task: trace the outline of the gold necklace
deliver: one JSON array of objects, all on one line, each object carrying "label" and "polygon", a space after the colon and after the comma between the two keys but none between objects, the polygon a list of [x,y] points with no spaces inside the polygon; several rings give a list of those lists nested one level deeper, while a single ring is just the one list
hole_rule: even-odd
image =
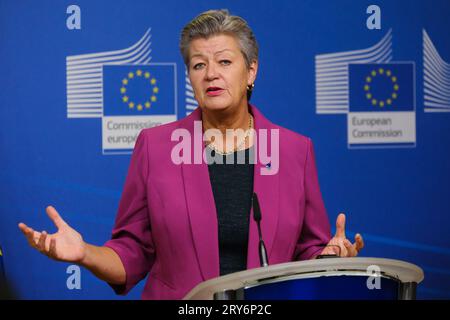
[{"label": "gold necklace", "polygon": [[205,145],[209,146],[210,148],[221,155],[227,155],[231,154],[240,149],[250,135],[251,131],[250,129],[254,128],[253,127],[253,117],[249,112],[249,124],[248,128],[245,133],[243,140],[234,148],[230,151],[226,152],[224,152],[220,150],[215,146],[214,142],[210,142],[209,145],[205,140]]}]

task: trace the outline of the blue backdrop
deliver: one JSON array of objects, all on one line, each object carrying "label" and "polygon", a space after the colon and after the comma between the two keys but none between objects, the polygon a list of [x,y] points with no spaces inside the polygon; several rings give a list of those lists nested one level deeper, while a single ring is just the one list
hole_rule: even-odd
[{"label": "blue backdrop", "polygon": [[[252,101],[271,121],[313,138],[322,192],[332,225],[340,211],[347,212],[349,236],[361,231],[367,243],[362,256],[394,258],[415,263],[425,270],[425,278],[418,293],[418,298],[450,298],[450,151],[450,38],[450,2],[446,0],[420,1],[376,1],[380,9],[381,29],[369,29],[366,24],[371,15],[365,12],[372,1],[172,1],[11,1],[0,0],[0,227],[0,238],[6,275],[20,297],[28,299],[117,299],[109,287],[85,270],[81,269],[81,289],[68,290],[66,270],[70,264],[53,262],[31,249],[17,227],[18,222],[23,221],[39,230],[53,231],[54,227],[45,214],[45,207],[51,204],[91,243],[100,245],[109,239],[129,162],[129,145],[110,145],[105,141],[104,104],[111,103],[123,104],[123,111],[116,120],[134,110],[139,119],[149,119],[147,126],[184,117],[195,105],[178,48],[180,29],[197,14],[208,9],[228,8],[231,13],[243,16],[254,30],[260,45],[259,72]],[[350,143],[348,96],[355,90],[365,90],[364,83],[354,88],[347,72],[349,65],[358,63],[383,63],[395,73],[400,63],[412,63],[414,72],[402,74],[407,80],[399,85],[399,100],[408,91],[406,112],[410,115],[391,125],[409,131],[408,139],[395,141],[384,138]],[[393,97],[368,98],[367,112],[384,110],[389,115],[396,111]],[[151,88],[160,85],[160,93],[139,98],[139,91],[147,85]],[[123,100],[128,90],[134,91],[135,105]],[[125,298],[140,298],[141,283]],[[73,4],[78,5],[81,29],[70,29],[77,24],[77,9],[67,8]],[[122,67],[128,88],[121,89]],[[375,69],[375,75],[379,77],[389,69]],[[159,101],[167,101],[171,105],[157,108]],[[131,83],[147,79],[132,90]],[[136,65],[142,65],[142,74],[137,72]],[[146,102],[155,104],[146,109]],[[151,83],[154,70],[156,80]],[[131,79],[127,72],[135,73]]]}]

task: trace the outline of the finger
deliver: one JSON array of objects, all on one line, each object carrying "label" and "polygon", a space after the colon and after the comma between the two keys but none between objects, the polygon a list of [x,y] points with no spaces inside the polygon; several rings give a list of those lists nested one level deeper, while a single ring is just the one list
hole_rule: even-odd
[{"label": "finger", "polygon": [[59,229],[67,223],[63,220],[54,207],[50,206],[49,205],[46,209],[47,214],[49,217],[51,219],[58,229]]},{"label": "finger", "polygon": [[51,258],[55,258],[56,260],[56,239],[54,238],[53,237],[50,241],[49,255]]},{"label": "finger", "polygon": [[29,228],[29,231],[31,235],[31,238],[34,244],[34,246],[38,246],[37,245],[41,236],[41,232],[38,232],[36,231],[31,228]]},{"label": "finger", "polygon": [[27,226],[27,225],[23,223],[19,223],[18,226],[22,233],[26,236],[27,240],[28,240],[32,239],[33,234],[32,229]]},{"label": "finger", "polygon": [[38,250],[42,253],[46,253],[45,243],[46,241],[47,235],[46,231],[44,231],[41,233],[41,237],[40,235],[37,247],[38,245]]},{"label": "finger", "polygon": [[23,223],[19,223],[19,228],[22,232],[23,233],[27,236],[29,233],[33,231],[33,229],[32,228],[27,226],[27,225]]},{"label": "finger", "polygon": [[330,247],[325,247],[323,251],[322,250],[321,255],[331,255],[335,254],[333,247],[329,246]]},{"label": "finger", "polygon": [[330,255],[331,254],[333,254],[334,256],[334,254],[338,256],[340,255],[341,250],[339,246],[340,245],[332,245],[331,247],[330,245],[331,251]]},{"label": "finger", "polygon": [[22,230],[22,231],[25,235],[30,246],[34,247],[32,248],[37,248],[37,246],[38,240],[41,234],[40,233],[33,230],[32,228],[25,226],[25,228],[20,230]]},{"label": "finger", "polygon": [[358,252],[362,250],[364,247],[365,246],[364,241],[362,235],[358,233],[358,234],[355,235],[355,241],[356,249]]},{"label": "finger", "polygon": [[338,244],[330,244],[331,242],[330,240],[330,242],[323,250],[321,254],[324,255],[335,255],[339,256],[341,251],[341,250]]},{"label": "finger", "polygon": [[354,245],[347,239],[344,240],[344,245],[347,250],[347,257],[353,257],[357,256],[357,251],[355,245]]},{"label": "finger", "polygon": [[345,227],[346,217],[344,213],[340,213],[337,218],[336,223],[336,232],[335,236],[345,238]]},{"label": "finger", "polygon": [[21,231],[25,234],[28,227],[27,225],[23,223],[19,223],[18,226]]}]

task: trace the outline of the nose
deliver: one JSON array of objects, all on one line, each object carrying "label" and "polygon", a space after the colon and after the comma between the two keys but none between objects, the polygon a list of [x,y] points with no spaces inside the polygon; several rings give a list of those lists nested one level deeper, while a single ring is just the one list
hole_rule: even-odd
[{"label": "nose", "polygon": [[210,81],[216,79],[218,76],[217,69],[215,65],[213,64],[208,64],[207,68],[206,69],[206,79]]}]

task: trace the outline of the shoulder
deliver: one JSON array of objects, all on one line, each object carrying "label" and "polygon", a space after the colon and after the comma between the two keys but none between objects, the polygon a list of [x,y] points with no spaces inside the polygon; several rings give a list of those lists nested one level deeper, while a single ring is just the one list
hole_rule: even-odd
[{"label": "shoulder", "polygon": [[302,170],[306,164],[310,155],[312,147],[312,141],[309,137],[284,127],[277,125],[274,126],[279,129],[279,146],[280,157],[282,157],[286,163],[289,163],[291,167],[295,164],[299,166],[298,168]]},{"label": "shoulder", "polygon": [[262,128],[274,129],[278,132],[280,144],[280,147],[289,148],[294,148],[297,150],[306,150],[311,142],[310,138],[306,136],[284,127],[266,118],[259,109],[252,105],[251,104],[252,111],[254,115],[260,123]]},{"label": "shoulder", "polygon": [[[251,109],[256,121],[260,124],[259,128],[275,129],[278,134],[278,147],[280,159],[283,159],[283,162],[295,167],[297,165],[299,165],[301,169],[306,163],[312,150],[312,141],[308,136],[301,134],[282,126],[266,118],[260,110],[253,105],[251,105]],[[269,132],[268,136],[272,134]]]},{"label": "shoulder", "polygon": [[303,149],[308,148],[311,142],[311,138],[302,134],[296,132],[287,128],[277,125],[275,125],[279,128],[280,132],[280,140],[286,145],[289,147],[295,147],[301,149]]},{"label": "shoulder", "polygon": [[305,158],[308,154],[312,144],[311,138],[307,136],[267,120],[271,124],[267,127],[277,130],[278,134],[279,148],[282,155],[289,158],[294,157],[303,162]]}]

